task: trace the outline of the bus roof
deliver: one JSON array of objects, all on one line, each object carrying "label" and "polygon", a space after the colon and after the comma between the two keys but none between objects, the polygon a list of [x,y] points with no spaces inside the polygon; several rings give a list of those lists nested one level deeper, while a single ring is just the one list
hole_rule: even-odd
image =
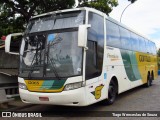
[{"label": "bus roof", "polygon": [[80,8],[75,8],[62,10],[54,11],[42,14],[35,16],[32,17],[31,19],[32,19],[44,16],[58,13],[64,12],[68,12],[82,10],[90,11],[98,14],[105,17],[106,19],[112,22],[113,22],[118,25],[128,30],[133,32],[138,35],[154,43],[155,45],[155,43],[143,35],[139,33],[125,25],[110,17],[104,13],[100,11],[93,8],[86,7],[82,7]]}]

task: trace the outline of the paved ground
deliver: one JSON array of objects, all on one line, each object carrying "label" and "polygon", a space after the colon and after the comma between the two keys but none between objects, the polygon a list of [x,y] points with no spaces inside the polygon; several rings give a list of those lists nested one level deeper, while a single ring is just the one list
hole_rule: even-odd
[{"label": "paved ground", "polygon": [[[91,119],[97,120],[98,119],[106,119],[105,115],[106,116],[107,112],[112,111],[148,111],[151,113],[154,111],[159,111],[160,114],[160,78],[159,76],[158,80],[154,81],[152,86],[149,88],[142,87],[142,86],[131,90],[120,95],[119,96],[114,104],[109,106],[106,106],[99,103],[86,107],[66,107],[62,106],[44,105],[28,105],[24,107],[21,106],[26,105],[26,104],[20,102],[10,103],[11,104],[20,104],[17,109],[13,108],[8,110],[10,111],[11,110],[21,112],[28,111],[42,112],[49,111],[50,113],[51,114],[55,116],[54,119],[58,120],[73,119]],[[74,111],[81,111],[81,115],[83,116],[87,115],[89,117],[74,117]],[[139,117],[135,119],[141,119],[147,120],[154,119],[160,120],[160,118],[155,118],[157,117],[151,118],[143,118]],[[90,111],[95,111],[105,117],[94,117],[96,113]],[[135,118],[125,118],[118,118],[120,119],[126,119],[126,120],[130,119],[134,119]],[[60,113],[62,114],[57,113],[57,111],[64,111]],[[118,119],[112,117],[110,118],[107,117],[109,119]],[[49,119],[49,118],[40,118],[43,119]],[[104,111],[106,112],[101,112]],[[52,118],[50,117],[51,120]],[[34,118],[29,118],[32,119]]]}]

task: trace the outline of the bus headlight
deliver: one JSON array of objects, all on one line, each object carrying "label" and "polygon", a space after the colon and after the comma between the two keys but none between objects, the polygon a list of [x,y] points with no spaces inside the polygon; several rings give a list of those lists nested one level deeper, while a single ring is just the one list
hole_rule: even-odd
[{"label": "bus headlight", "polygon": [[23,83],[19,83],[19,88],[27,90],[27,86]]},{"label": "bus headlight", "polygon": [[66,91],[75,89],[79,88],[83,86],[82,82],[78,82],[74,83],[66,84],[64,90]]}]

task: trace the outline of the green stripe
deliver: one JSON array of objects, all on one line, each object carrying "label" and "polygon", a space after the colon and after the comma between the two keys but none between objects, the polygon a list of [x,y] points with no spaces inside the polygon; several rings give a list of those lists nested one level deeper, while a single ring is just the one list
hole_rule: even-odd
[{"label": "green stripe", "polygon": [[137,80],[141,79],[141,76],[138,68],[138,64],[136,58],[135,52],[133,52],[131,51],[129,55],[130,55],[130,58],[133,71],[134,74],[136,79]]},{"label": "green stripe", "polygon": [[66,80],[44,80],[44,81],[40,89],[45,89],[43,88],[50,90],[54,90],[59,89],[63,87]]},{"label": "green stripe", "polygon": [[54,83],[51,88],[51,89],[55,90],[53,89],[59,89],[63,87],[65,82],[67,81],[65,80],[54,80]]},{"label": "green stripe", "polygon": [[44,80],[44,81],[40,89],[45,89],[43,88],[47,89],[50,89],[52,86],[54,82],[54,80]]},{"label": "green stripe", "polygon": [[125,69],[125,70],[130,81],[134,81],[140,79],[141,77],[139,72],[137,63],[135,53],[131,51],[123,50],[121,50],[121,54],[122,56],[123,62]]}]

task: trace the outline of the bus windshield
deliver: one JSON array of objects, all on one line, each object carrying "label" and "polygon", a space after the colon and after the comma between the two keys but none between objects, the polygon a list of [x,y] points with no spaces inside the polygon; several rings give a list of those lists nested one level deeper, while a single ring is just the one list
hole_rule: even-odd
[{"label": "bus windshield", "polygon": [[83,11],[73,11],[69,13],[68,12],[66,13],[60,13],[49,15],[44,16],[46,17],[42,16],[44,17],[35,18],[30,21],[28,25],[28,28],[26,30],[27,33],[31,33],[44,31],[60,29],[69,28],[77,27],[81,24],[83,24],[85,19],[84,20],[85,12]]},{"label": "bus windshield", "polygon": [[[69,14],[62,15],[58,15],[56,20],[56,16],[54,16],[54,18],[52,22],[47,18],[42,17],[42,22],[37,24],[37,27],[35,20],[30,22],[30,24],[22,41],[20,53],[20,67],[19,76],[24,78],[33,79],[39,78],[44,79],[59,79],[74,76],[81,75],[82,59],[82,48],[78,47],[78,28],[79,24],[83,24],[84,20],[78,16],[81,14],[82,17],[82,12],[76,14],[78,18],[76,19],[74,14],[74,20],[66,17],[71,15]],[[52,28],[48,26],[48,28],[47,25],[49,23]],[[69,22],[73,22],[75,23],[69,24]],[[46,26],[46,27],[43,28],[43,26]],[[59,23],[58,19],[60,19]],[[72,21],[68,20],[71,19]],[[53,27],[52,24],[51,23],[53,23]],[[82,21],[79,20],[81,19]]]}]

